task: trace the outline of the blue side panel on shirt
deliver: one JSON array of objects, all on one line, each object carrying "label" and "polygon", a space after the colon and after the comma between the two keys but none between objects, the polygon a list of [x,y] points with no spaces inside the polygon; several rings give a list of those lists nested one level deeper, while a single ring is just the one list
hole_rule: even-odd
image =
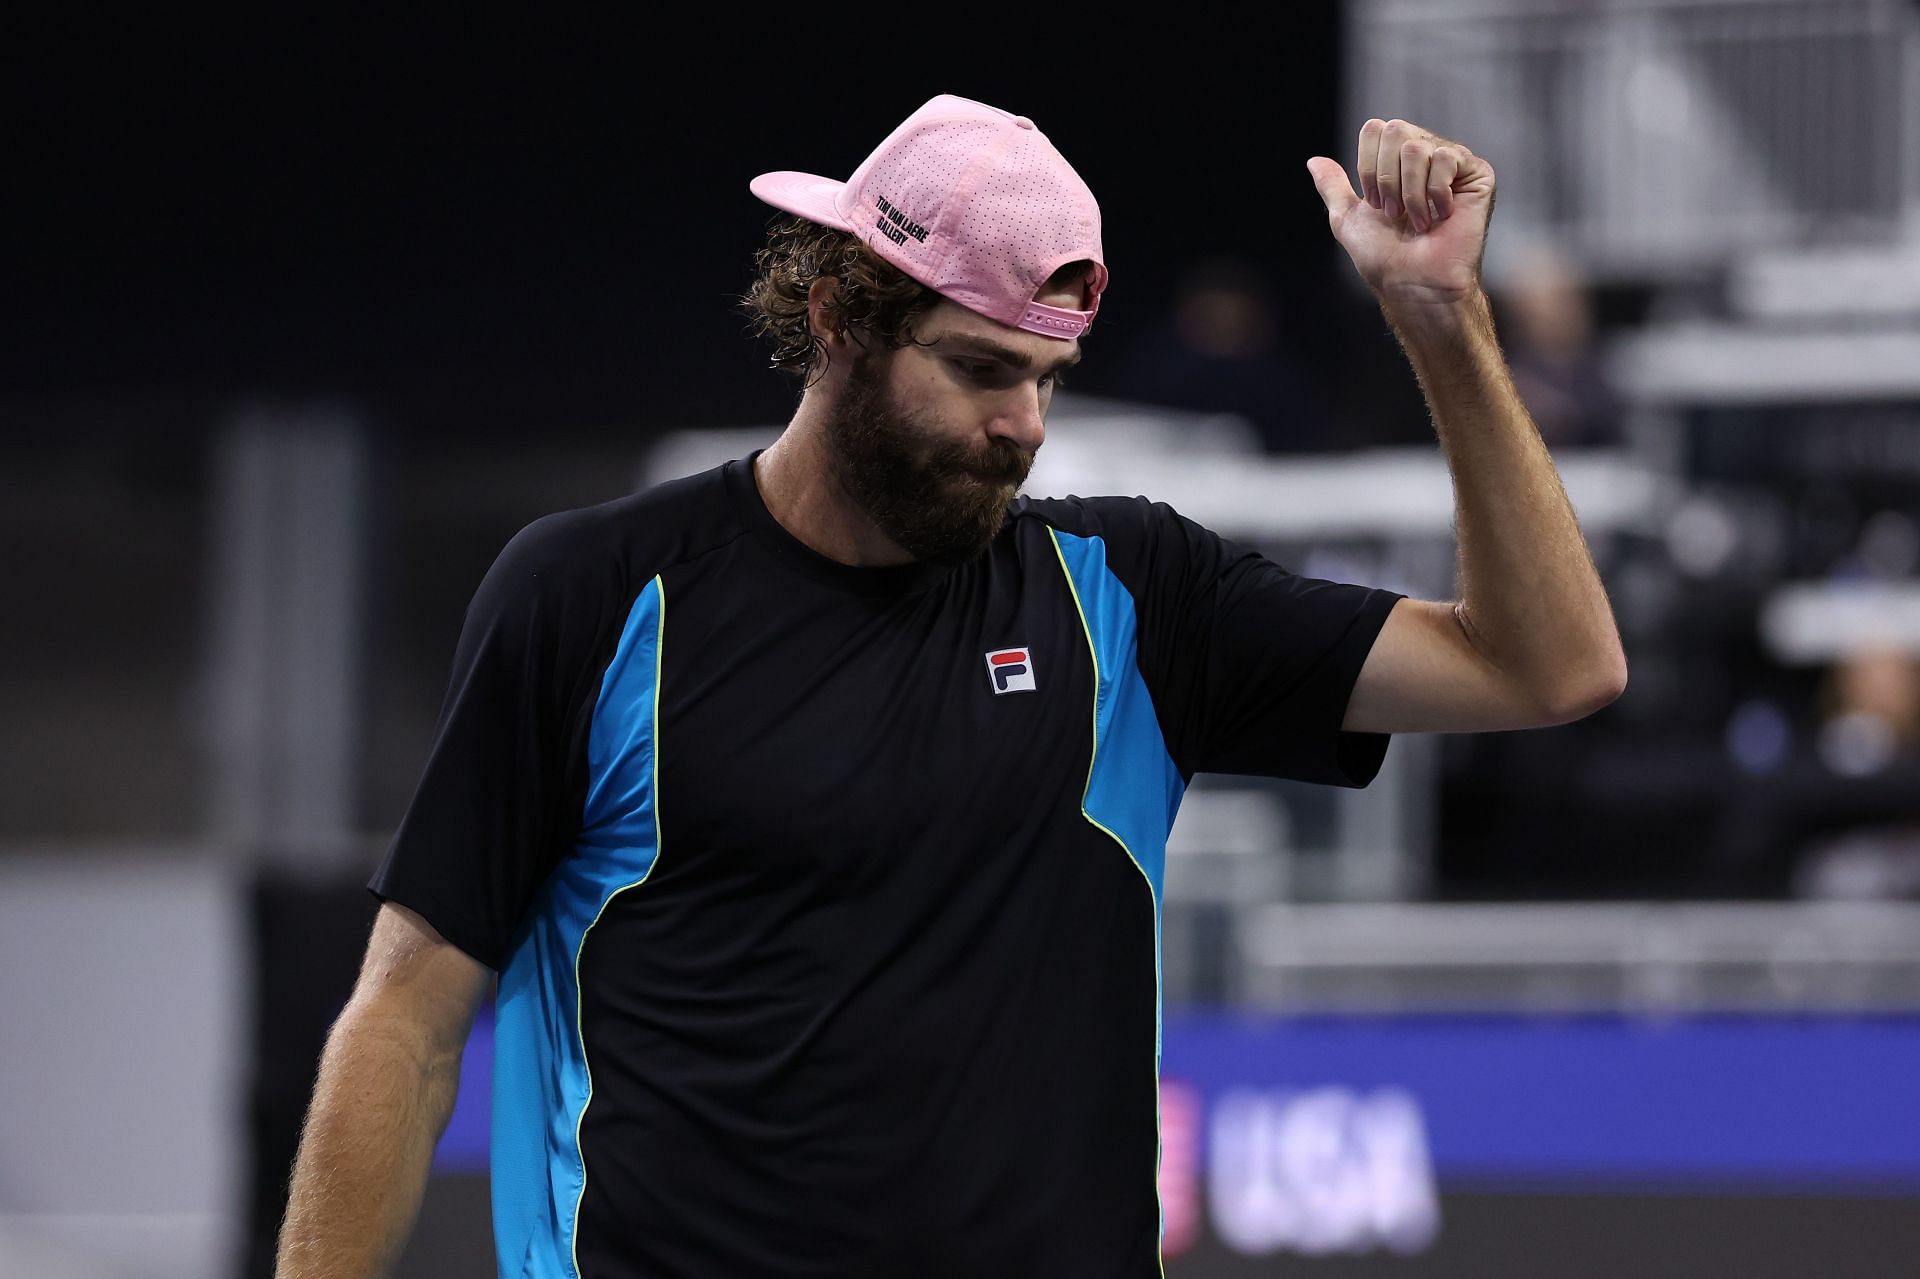
[{"label": "blue side panel on shirt", "polygon": [[588,935],[612,896],[645,880],[658,856],[655,758],[660,647],[664,621],[663,586],[656,576],[634,602],[601,686],[588,739],[588,788],[579,840],[537,894],[499,983],[493,1083],[492,1190],[500,1279],[577,1279],[573,1246],[586,1175],[578,1133],[593,1088],[580,1019],[578,963]]},{"label": "blue side panel on shirt", "polygon": [[1133,596],[1107,566],[1105,541],[1097,537],[1083,538],[1054,530],[1054,536],[1073,586],[1093,650],[1098,672],[1093,763],[1084,805],[1088,817],[1122,843],[1151,885],[1155,914],[1156,967],[1158,960],[1159,913],[1165,870],[1166,843],[1186,784],[1168,752],[1151,697],[1137,665],[1137,617]]},{"label": "blue side panel on shirt", "polygon": [[1069,573],[1091,641],[1098,670],[1095,755],[1085,806],[1089,816],[1123,842],[1152,885],[1157,905],[1163,887],[1166,841],[1186,786],[1166,747],[1153,704],[1137,663],[1137,620],[1133,596],[1107,566],[1105,541],[1097,537],[1084,538],[1056,531],[1054,535]]}]

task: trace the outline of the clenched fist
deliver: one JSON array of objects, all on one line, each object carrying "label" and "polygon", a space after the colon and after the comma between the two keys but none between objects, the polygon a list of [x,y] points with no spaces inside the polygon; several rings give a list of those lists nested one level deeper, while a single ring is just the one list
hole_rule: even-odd
[{"label": "clenched fist", "polygon": [[1329,214],[1330,227],[1361,276],[1385,305],[1447,303],[1470,299],[1479,293],[1481,262],[1496,191],[1493,167],[1465,146],[1407,121],[1369,119],[1359,133],[1357,167],[1362,195],[1355,192],[1338,162],[1318,155],[1306,163]]}]

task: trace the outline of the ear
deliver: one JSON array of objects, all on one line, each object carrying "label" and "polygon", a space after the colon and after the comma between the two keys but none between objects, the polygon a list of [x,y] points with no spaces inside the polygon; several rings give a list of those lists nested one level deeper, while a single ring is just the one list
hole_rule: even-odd
[{"label": "ear", "polygon": [[808,290],[808,321],[810,332],[821,340],[830,355],[846,350],[850,340],[844,326],[833,313],[831,305],[838,295],[839,280],[823,275],[812,282]]}]

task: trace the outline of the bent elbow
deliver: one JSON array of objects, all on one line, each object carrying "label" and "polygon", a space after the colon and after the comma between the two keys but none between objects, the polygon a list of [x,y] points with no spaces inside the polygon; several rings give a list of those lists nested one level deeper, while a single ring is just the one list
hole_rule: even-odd
[{"label": "bent elbow", "polygon": [[1628,681],[1627,663],[1623,652],[1617,650],[1606,660],[1598,664],[1578,681],[1570,681],[1547,700],[1545,711],[1548,725],[1564,724],[1588,717],[1616,701],[1624,694]]}]

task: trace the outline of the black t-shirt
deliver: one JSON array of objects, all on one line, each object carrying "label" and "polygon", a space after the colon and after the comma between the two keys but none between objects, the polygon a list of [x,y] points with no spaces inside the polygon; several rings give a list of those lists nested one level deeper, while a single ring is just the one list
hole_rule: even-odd
[{"label": "black t-shirt", "polygon": [[537,520],[508,544],[470,605],[435,746],[373,890],[422,914],[446,939],[499,972],[492,1169],[501,1274],[534,1277],[1022,1275],[1130,1279],[1158,1275],[1159,901],[1167,836],[1188,777],[1205,769],[1361,787],[1379,770],[1388,738],[1340,730],[1352,685],[1397,593],[1298,577],[1145,499],[1019,500],[990,549],[965,565],[855,568],[822,557],[788,534],[763,506],[747,459],[605,505]]}]

